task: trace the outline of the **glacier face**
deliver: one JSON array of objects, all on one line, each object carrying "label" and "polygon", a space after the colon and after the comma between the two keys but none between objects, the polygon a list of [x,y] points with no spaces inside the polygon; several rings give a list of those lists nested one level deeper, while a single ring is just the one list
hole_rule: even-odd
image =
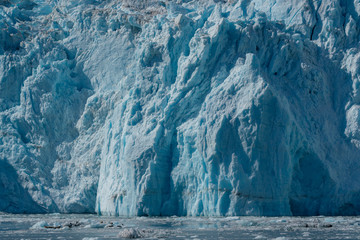
[{"label": "glacier face", "polygon": [[0,68],[0,211],[15,212],[94,212],[112,215],[191,215],[195,216],[254,215],[345,215],[360,214],[360,95],[360,67],[359,24],[360,4],[358,0],[310,1],[306,0],[174,1],[131,1],[5,0],[0,2]]}]

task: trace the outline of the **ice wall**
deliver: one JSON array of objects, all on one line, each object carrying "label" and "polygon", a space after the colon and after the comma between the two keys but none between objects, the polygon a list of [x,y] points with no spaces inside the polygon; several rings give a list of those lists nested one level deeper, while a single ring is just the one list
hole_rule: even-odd
[{"label": "ice wall", "polygon": [[305,0],[179,1],[66,1],[29,0],[25,1],[0,1],[0,199],[0,211],[17,212],[94,212],[113,215],[197,215],[213,216],[236,215],[351,215],[360,213],[360,118],[359,77],[360,69],[359,24],[360,2],[353,0],[309,1]]}]

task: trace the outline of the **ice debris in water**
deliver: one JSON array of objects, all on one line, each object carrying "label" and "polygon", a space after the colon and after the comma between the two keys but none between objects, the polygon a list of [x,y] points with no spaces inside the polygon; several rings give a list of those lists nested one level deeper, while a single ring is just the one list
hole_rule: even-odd
[{"label": "ice debris in water", "polygon": [[92,223],[87,225],[86,224],[85,228],[104,228],[108,225],[107,224],[101,223]]},{"label": "ice debris in water", "polygon": [[[67,228],[53,229],[45,229],[45,226],[54,226],[63,225],[70,222],[75,222],[74,215],[62,215],[58,218],[50,215],[12,215],[8,214],[0,218],[2,229],[5,231],[0,231],[0,238],[16,233],[19,238],[29,239],[37,239],[45,233],[47,236],[64,237],[68,240],[72,235],[76,238],[83,237],[97,237],[100,239],[109,239],[133,237],[140,236],[146,239],[171,239],[180,238],[189,239],[194,238],[209,239],[218,236],[222,236],[226,239],[273,239],[277,237],[283,237],[291,239],[317,238],[322,239],[357,239],[359,235],[359,230],[358,225],[360,221],[360,217],[332,217],[332,228],[324,227],[322,225],[328,224],[328,217],[256,217],[208,218],[193,218],[189,217],[167,218],[121,218],[122,223],[126,226],[123,232],[116,228],[89,229],[83,224],[76,228],[71,230]],[[90,222],[112,222],[116,224],[117,217],[99,217],[95,215],[88,215],[84,218]],[[29,223],[34,226],[40,226],[40,228],[32,228],[28,231]],[[244,222],[252,222],[256,224],[240,224],[240,219]],[[55,219],[58,223],[53,225]]]},{"label": "ice debris in water", "polygon": [[84,226],[84,228],[122,228],[123,226],[124,225],[118,222],[109,221],[101,220],[83,220],[82,223]]},{"label": "ice debris in water", "polygon": [[87,228],[122,228],[123,226],[124,225],[118,222],[101,220],[94,220],[82,219],[84,220],[69,222],[61,222],[63,223],[55,222],[49,223],[45,221],[40,221],[33,225],[30,229],[55,229],[74,228],[78,227]]},{"label": "ice debris in water", "polygon": [[41,221],[39,222],[38,222],[31,227],[30,229],[42,229],[46,226],[48,226],[48,223],[45,221]]},{"label": "ice debris in water", "polygon": [[266,239],[266,237],[262,235],[257,235],[257,237],[256,235],[254,239]]},{"label": "ice debris in water", "polygon": [[56,222],[50,223],[49,223],[45,221],[40,221],[33,225],[30,229],[58,229],[62,228],[61,224]]},{"label": "ice debris in water", "polygon": [[[360,215],[360,4],[358,0],[309,1],[305,0],[234,0],[230,1],[208,0],[191,1],[119,0],[97,1],[93,0],[71,1],[28,0],[24,1],[0,1],[0,211],[19,213],[61,212],[66,213],[93,213],[128,216],[167,216],[302,215]],[[92,227],[101,227],[105,225],[88,223]]]},{"label": "ice debris in water", "polygon": [[127,228],[123,230],[117,235],[120,237],[132,239],[138,238],[142,238],[143,236],[143,234],[138,229],[132,228]]}]

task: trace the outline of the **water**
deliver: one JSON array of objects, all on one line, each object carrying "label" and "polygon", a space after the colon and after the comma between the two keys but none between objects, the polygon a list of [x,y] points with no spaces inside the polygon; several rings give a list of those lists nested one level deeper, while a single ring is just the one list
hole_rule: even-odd
[{"label": "water", "polygon": [[142,239],[190,239],[194,240],[201,239],[275,239],[279,240],[292,239],[360,239],[360,217],[249,217],[200,218],[183,217],[149,218],[141,217],[131,218],[108,217],[93,215],[57,214],[35,215],[22,215],[0,214],[0,240],[13,239],[64,239],[97,240],[106,239],[125,239],[136,236]]}]

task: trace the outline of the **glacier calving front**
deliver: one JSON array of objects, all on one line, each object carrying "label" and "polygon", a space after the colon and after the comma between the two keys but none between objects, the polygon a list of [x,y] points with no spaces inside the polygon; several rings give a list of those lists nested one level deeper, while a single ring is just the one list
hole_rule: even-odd
[{"label": "glacier calving front", "polygon": [[15,212],[94,212],[115,215],[199,215],[212,216],[235,215],[344,215],[360,213],[360,49],[359,43],[360,3],[356,0],[331,0],[327,1],[287,0],[194,1],[120,1],[16,0],[0,2],[0,211]]}]

